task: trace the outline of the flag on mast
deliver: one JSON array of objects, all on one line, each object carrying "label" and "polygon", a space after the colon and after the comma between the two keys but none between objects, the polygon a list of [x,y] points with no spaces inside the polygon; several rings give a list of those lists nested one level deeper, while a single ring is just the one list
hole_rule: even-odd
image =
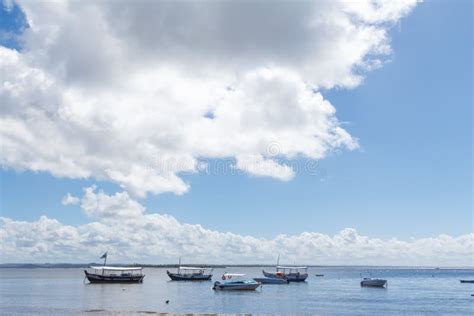
[{"label": "flag on mast", "polygon": [[106,259],[107,257],[107,252],[106,252],[99,258],[102,259]]}]

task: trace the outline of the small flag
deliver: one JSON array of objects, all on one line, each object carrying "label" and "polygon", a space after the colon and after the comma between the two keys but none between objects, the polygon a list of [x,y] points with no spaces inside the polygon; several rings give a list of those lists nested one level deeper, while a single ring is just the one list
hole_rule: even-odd
[{"label": "small flag", "polygon": [[100,258],[100,259],[104,259],[107,258],[107,252],[105,252]]}]

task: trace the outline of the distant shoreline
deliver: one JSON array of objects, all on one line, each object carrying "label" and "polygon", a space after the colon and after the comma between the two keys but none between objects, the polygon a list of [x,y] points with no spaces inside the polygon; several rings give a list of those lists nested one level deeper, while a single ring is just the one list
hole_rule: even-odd
[{"label": "distant shoreline", "polygon": [[[4,263],[0,264],[0,269],[12,269],[10,268],[19,269],[56,268],[87,268],[91,266],[102,265],[102,263],[97,263],[91,262],[93,263]],[[425,269],[434,270],[453,269],[472,270],[474,267],[448,267],[426,266],[390,266],[368,265],[305,265],[309,268],[359,268],[382,269]],[[194,266],[210,268],[244,267],[252,267],[259,268],[274,267],[274,264],[211,264],[189,263],[182,266]],[[138,266],[146,268],[177,268],[178,264],[145,264],[135,263],[131,264],[115,263],[112,266]]]}]

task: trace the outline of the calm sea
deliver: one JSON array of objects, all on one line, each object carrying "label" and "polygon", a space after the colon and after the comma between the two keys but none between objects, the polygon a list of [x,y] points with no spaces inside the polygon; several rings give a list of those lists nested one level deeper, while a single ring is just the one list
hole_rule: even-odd
[{"label": "calm sea", "polygon": [[[218,292],[211,290],[212,282],[174,282],[167,280],[166,269],[156,268],[143,269],[146,276],[143,284],[120,285],[116,284],[93,284],[83,283],[83,269],[0,269],[0,314],[5,315],[27,314],[58,315],[78,314],[85,315],[144,313],[222,313],[332,315],[413,315],[417,314],[436,315],[474,315],[474,284],[460,284],[459,279],[474,279],[474,270],[458,269],[415,269],[371,268],[373,276],[388,279],[388,289],[364,288],[359,287],[360,273],[368,269],[357,267],[346,267],[342,268],[309,268],[310,278],[304,283],[294,283],[287,285],[264,285],[262,289],[255,292]],[[246,273],[249,278],[261,276],[261,268],[226,268],[227,272]],[[214,269],[214,280],[219,278],[225,269]],[[324,274],[324,277],[316,277],[315,274]]]}]

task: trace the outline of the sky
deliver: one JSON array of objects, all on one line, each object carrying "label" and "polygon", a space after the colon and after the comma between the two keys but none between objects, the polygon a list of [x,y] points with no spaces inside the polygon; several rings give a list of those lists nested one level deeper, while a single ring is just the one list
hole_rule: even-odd
[{"label": "sky", "polygon": [[48,3],[4,1],[0,15],[0,146],[1,181],[0,262],[91,262],[107,249],[113,261],[158,263],[173,262],[180,256],[199,262],[271,263],[280,252],[283,261],[310,264],[357,264],[473,266],[474,258],[472,163],[472,73],[473,10],[471,1],[405,1],[374,3],[370,1],[266,2],[147,2]]}]

